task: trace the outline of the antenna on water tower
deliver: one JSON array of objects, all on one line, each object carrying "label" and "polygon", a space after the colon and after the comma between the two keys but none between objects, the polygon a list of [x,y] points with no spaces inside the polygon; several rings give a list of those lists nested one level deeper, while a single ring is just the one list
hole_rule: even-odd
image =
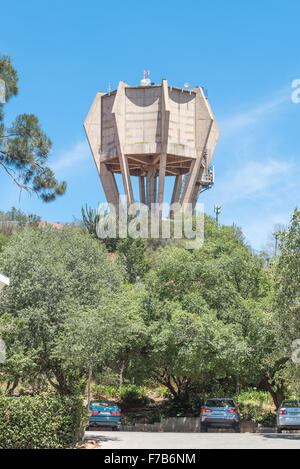
[{"label": "antenna on water tower", "polygon": [[140,85],[143,86],[147,86],[151,85],[151,81],[149,77],[150,73],[150,71],[148,70],[144,70],[144,78],[140,81]]}]

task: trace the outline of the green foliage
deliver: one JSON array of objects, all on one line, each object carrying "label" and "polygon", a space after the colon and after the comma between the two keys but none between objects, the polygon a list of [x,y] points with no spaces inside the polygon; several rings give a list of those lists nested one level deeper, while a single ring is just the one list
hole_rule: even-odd
[{"label": "green foliage", "polygon": [[[251,390],[243,391],[237,396],[235,396],[235,400],[239,408],[240,414],[242,420],[250,420],[263,424],[264,420],[267,423],[267,420],[270,419],[270,415],[276,419],[276,415],[274,412],[274,405],[271,397],[269,393],[267,392],[255,390]],[[269,426],[268,424],[263,426]],[[273,424],[270,426],[274,426]]]},{"label": "green foliage", "polygon": [[70,398],[66,397],[60,397],[46,394],[33,397],[25,396],[17,398],[0,397],[0,448],[5,449],[44,449],[67,448],[74,444],[80,438],[80,434],[85,418],[82,399],[74,396]]},{"label": "green foliage", "polygon": [[74,365],[85,374],[88,366],[92,366],[94,370],[100,372],[108,367],[114,373],[119,373],[122,382],[124,371],[128,376],[132,371],[137,378],[138,374],[136,369],[132,370],[132,362],[143,346],[148,335],[139,314],[141,298],[140,292],[133,289],[117,292],[112,296],[110,291],[104,291],[99,301],[99,306],[95,307],[84,306],[71,311],[67,315],[55,342],[53,356],[63,359],[65,364]]},{"label": "green foliage", "polygon": [[120,398],[123,403],[134,403],[145,402],[145,394],[146,388],[144,387],[139,387],[135,385],[125,385],[127,386],[123,386],[120,394]]},{"label": "green foliage", "polygon": [[16,222],[21,225],[24,225],[29,223],[32,224],[36,223],[40,221],[40,217],[36,215],[32,214],[28,215],[14,207],[12,207],[10,211],[4,212],[0,211],[0,221],[11,221]]},{"label": "green foliage", "polygon": [[7,234],[1,233],[0,234],[0,253],[3,250],[4,246],[8,243],[9,239],[9,236]]},{"label": "green foliage", "polygon": [[271,307],[273,312],[273,320],[274,342],[273,353],[269,358],[269,366],[273,371],[273,378],[271,381],[272,391],[279,392],[276,407],[278,407],[282,399],[290,392],[289,386],[299,395],[300,364],[292,361],[293,352],[297,352],[298,345],[293,346],[293,341],[300,339],[300,222],[300,211],[296,208],[291,218],[290,225],[287,229],[275,233],[279,248],[280,254],[274,258],[273,262],[269,268],[270,274],[274,283],[273,288],[274,292]]},{"label": "green foliage", "polygon": [[120,398],[120,392],[119,394],[120,389],[119,386],[117,386],[98,384],[92,383],[92,394],[94,399],[105,399],[109,400],[114,399],[118,401]]},{"label": "green foliage", "polygon": [[[117,259],[112,261],[101,242],[94,236],[95,212],[85,209],[87,233],[79,229],[68,229],[59,231],[26,229],[5,246],[0,256],[0,271],[12,278],[11,288],[4,290],[0,310],[4,338],[8,345],[7,363],[2,367],[2,381],[9,381],[8,393],[12,393],[16,383],[42,383],[34,389],[43,389],[45,378],[62,394],[78,392],[84,388],[89,368],[98,383],[94,395],[121,400],[120,388],[129,401],[137,399],[142,385],[146,383],[167,388],[168,410],[173,415],[198,415],[204,399],[209,396],[223,397],[241,393],[238,400],[244,417],[256,420],[273,411],[271,404],[261,400],[262,391],[272,397],[276,408],[286,394],[297,391],[297,366],[291,362],[290,342],[280,349],[279,345],[288,339],[285,329],[297,339],[299,317],[299,213],[295,212],[290,229],[280,235],[280,255],[266,266],[263,256],[255,255],[245,244],[241,232],[234,226],[217,228],[213,219],[205,217],[205,243],[201,249],[188,250],[177,240],[151,248],[143,239],[118,239]],[[250,396],[243,395],[243,389],[258,389]]]},{"label": "green foliage", "polygon": [[262,356],[271,352],[274,341],[273,330],[269,330],[272,319],[264,309],[270,295],[270,287],[267,274],[263,269],[263,260],[259,256],[253,255],[243,243],[242,237],[235,227],[222,227],[218,231],[214,221],[206,217],[206,241],[201,249],[189,251],[182,247],[171,245],[159,250],[152,259],[152,268],[145,278],[146,290],[143,314],[150,331],[149,359],[150,373],[166,386],[180,407],[192,412],[193,404],[192,396],[210,393],[235,392],[236,385],[258,385],[268,370],[267,364],[261,361]]},{"label": "green foliage", "polygon": [[206,399],[204,395],[201,395],[195,392],[188,393],[190,394],[181,393],[177,399],[174,399],[169,395],[167,400],[163,402],[161,412],[164,417],[175,417],[190,416],[199,417],[202,408],[204,404]]},{"label": "green foliage", "polygon": [[[32,114],[24,114],[17,116],[15,120],[9,127],[5,127],[3,120],[4,119],[3,104],[0,104],[0,166],[20,188],[29,191],[33,191],[41,197],[43,201],[48,202],[65,193],[66,187],[66,182],[59,183],[56,179],[52,170],[46,166],[51,151],[52,143],[45,133],[41,129],[37,117]],[[6,89],[6,101],[18,93],[18,78],[16,70],[13,67],[11,60],[7,55],[0,56],[0,78],[5,81]]]},{"label": "green foliage", "polygon": [[156,387],[154,391],[161,397],[165,397],[167,396],[169,392],[167,388],[163,386],[158,386],[160,387]]},{"label": "green foliage", "polygon": [[280,338],[280,344],[285,351],[290,347],[291,341],[300,337],[300,211],[296,208],[292,217],[289,229],[281,232],[279,236],[280,244],[280,255],[276,264],[275,277],[275,303],[277,324],[281,331]]},{"label": "green foliage", "polygon": [[149,268],[149,264],[147,261],[145,254],[147,244],[145,239],[139,238],[133,239],[128,237],[120,240],[117,247],[117,251],[123,260],[125,265],[128,277],[128,281],[131,283],[135,283],[138,280],[144,277]]},{"label": "green foliage", "polygon": [[13,206],[9,211],[5,212],[0,211],[0,234],[6,235],[10,235],[22,230],[26,226],[28,225],[33,227],[37,227],[40,220],[40,217],[34,214],[26,214],[20,210],[17,209]]},{"label": "green foliage", "polygon": [[96,229],[98,221],[99,221],[99,216],[94,209],[90,208],[89,209],[86,203],[86,206],[81,208],[83,222],[85,227],[91,236],[92,235],[93,237],[97,237]]},{"label": "green foliage", "polygon": [[[10,243],[5,247],[0,256],[0,271],[10,276],[11,287],[5,290],[0,307],[0,317],[6,315],[9,328],[3,332],[4,340],[8,340],[10,344],[7,354],[7,363],[2,366],[2,372],[10,373],[16,380],[19,374],[21,357],[26,358],[26,371],[32,378],[37,370],[45,376],[51,384],[61,393],[67,394],[76,390],[83,385],[82,381],[84,370],[77,368],[71,358],[68,365],[59,357],[53,355],[58,337],[62,329],[65,320],[79,311],[90,310],[99,306],[105,296],[110,299],[121,290],[122,274],[120,266],[110,261],[103,246],[88,235],[75,228],[66,228],[62,230],[45,229],[35,230],[28,228],[13,237]],[[28,367],[31,362],[32,366],[31,372]],[[77,328],[75,336],[81,330]],[[79,328],[83,322],[78,321]]]},{"label": "green foliage", "polygon": [[97,384],[94,384],[92,389],[93,397],[96,399],[114,399],[123,403],[140,403],[148,401],[145,394],[148,389],[144,386],[138,386],[131,384],[127,384],[122,386],[121,393],[119,386],[113,386]]},{"label": "green foliage", "polygon": [[264,427],[275,427],[276,425],[276,413],[272,412],[269,412],[259,416],[258,417],[256,420],[257,423]]}]

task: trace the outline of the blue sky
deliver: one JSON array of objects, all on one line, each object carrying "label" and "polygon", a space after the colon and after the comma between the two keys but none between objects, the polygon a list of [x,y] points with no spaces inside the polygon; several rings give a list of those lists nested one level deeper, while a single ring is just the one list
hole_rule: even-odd
[{"label": "blue sky", "polygon": [[173,86],[181,86],[187,81],[192,86],[201,85],[208,89],[208,96],[221,131],[221,135],[213,159],[215,167],[215,186],[200,197],[207,213],[212,215],[215,202],[222,205],[221,221],[226,224],[236,223],[241,228],[254,249],[263,249],[274,224],[279,223],[287,224],[294,207],[299,204],[300,162],[299,132],[300,106],[291,101],[291,82],[300,77],[299,28],[300,2],[262,1],[196,1],[184,2],[163,0],[115,2],[88,0],[84,2],[65,0],[21,1],[11,0],[1,5],[0,52],[11,55],[20,77],[20,94],[6,105],[6,116],[8,121],[23,112],[36,114],[53,143],[51,164],[58,178],[66,180],[69,186],[66,195],[49,204],[19,192],[4,173],[0,172],[0,210],[7,210],[13,205],[25,211],[38,214],[45,220],[67,222],[80,215],[82,204],[94,206],[105,199],[83,129],[83,122],[97,91],[107,91],[109,82],[113,90],[121,79],[130,85],[139,84],[144,69],[150,69],[152,81],[159,83],[164,76]]}]

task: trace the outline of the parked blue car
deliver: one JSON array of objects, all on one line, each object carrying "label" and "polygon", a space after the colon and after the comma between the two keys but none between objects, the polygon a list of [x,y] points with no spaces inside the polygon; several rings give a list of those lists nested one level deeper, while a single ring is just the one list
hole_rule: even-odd
[{"label": "parked blue car", "polygon": [[236,432],[240,432],[240,423],[239,412],[237,407],[233,399],[229,398],[212,398],[207,400],[201,412],[201,432],[207,432],[208,427],[222,428],[221,427],[233,428]]},{"label": "parked blue car", "polygon": [[300,400],[283,400],[278,410],[277,415],[277,432],[280,433],[284,430],[300,429]]},{"label": "parked blue car", "polygon": [[92,427],[101,426],[109,427],[115,430],[121,430],[121,410],[118,406],[118,404],[112,401],[100,400],[94,400],[90,402],[89,411],[90,409],[91,413],[87,430]]}]

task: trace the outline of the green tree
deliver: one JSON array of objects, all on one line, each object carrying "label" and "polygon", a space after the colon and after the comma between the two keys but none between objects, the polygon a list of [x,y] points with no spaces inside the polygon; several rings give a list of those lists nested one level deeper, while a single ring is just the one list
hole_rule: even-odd
[{"label": "green tree", "polygon": [[[56,179],[52,170],[46,166],[50,153],[52,144],[50,140],[47,136],[41,129],[37,117],[32,114],[24,114],[18,115],[13,123],[7,128],[4,123],[4,103],[0,104],[0,166],[11,178],[19,188],[34,192],[41,197],[43,201],[48,202],[55,199],[56,196],[64,194],[66,187],[66,182],[59,183]],[[6,90],[6,103],[18,93],[18,76],[16,71],[9,56],[4,55],[0,57],[0,79],[4,81]]]},{"label": "green tree", "polygon": [[151,375],[168,388],[175,401],[187,405],[193,393],[204,394],[215,390],[219,379],[230,378],[238,374],[247,355],[247,349],[238,327],[226,325],[211,315],[205,315],[201,316],[183,311],[178,304],[165,303],[165,316],[149,325],[150,347],[147,358]]},{"label": "green tree", "polygon": [[9,276],[11,280],[11,287],[4,292],[0,307],[2,312],[10,315],[12,319],[22,321],[22,330],[16,333],[15,347],[9,347],[8,356],[22,345],[25,355],[32,357],[35,364],[53,386],[61,393],[70,393],[79,382],[82,377],[79,370],[74,366],[66,367],[60,359],[52,356],[55,341],[64,323],[65,317],[78,309],[97,307],[103,296],[104,291],[112,295],[120,291],[123,279],[121,266],[109,259],[103,245],[86,234],[75,228],[35,230],[28,228],[13,237],[11,242],[5,247],[0,256],[0,271]]},{"label": "green tree", "polygon": [[[105,215],[99,215],[96,210],[89,207],[87,205],[81,209],[82,213],[82,218],[83,224],[86,229],[93,237],[97,238],[97,225],[99,221],[101,216],[105,217]],[[113,238],[106,237],[101,240],[104,244],[109,252],[115,252],[120,238],[117,237]]]},{"label": "green tree", "polygon": [[[195,386],[203,392],[208,389],[207,383],[211,384],[211,391],[219,386],[224,390],[228,386],[238,391],[240,387],[254,386],[270,392],[276,404],[284,392],[282,383],[275,384],[275,377],[284,365],[280,360],[274,363],[270,361],[275,346],[274,319],[270,307],[272,288],[270,273],[265,267],[263,257],[253,254],[243,242],[243,235],[234,227],[221,226],[217,231],[214,221],[206,216],[205,222],[207,227],[205,244],[201,249],[190,251],[178,246],[171,245],[159,250],[152,260],[152,268],[145,278],[146,287],[149,293],[145,301],[145,317],[149,328],[163,317],[164,327],[168,328],[174,311],[178,308],[185,314],[189,313],[200,321],[207,321],[208,335],[228,334],[228,343],[224,342],[224,350],[221,354],[229,353],[228,359],[218,368],[218,354],[207,356],[207,362],[211,367],[202,383],[199,377],[192,377],[189,387]],[[160,352],[157,356],[166,361],[166,369],[170,369],[170,365],[167,361],[167,356]],[[231,330],[235,337],[229,338]]]},{"label": "green tree", "polygon": [[280,328],[279,333],[282,345],[285,349],[290,346],[291,341],[300,337],[300,211],[295,208],[289,228],[280,233],[279,241],[280,243],[280,255],[276,264],[275,279],[275,305],[277,313],[278,327]]},{"label": "green tree", "polygon": [[[292,385],[292,387],[299,395],[300,391],[299,381],[300,379],[300,367],[298,360],[297,348],[299,350],[299,342],[294,342],[300,340],[300,211],[296,208],[292,216],[288,229],[278,232],[278,247],[280,251],[279,255],[275,260],[274,269],[274,297],[273,306],[275,313],[274,317],[275,321],[274,323],[276,338],[276,345],[273,356],[273,363],[279,360],[285,365],[280,368],[276,375],[275,385],[283,382],[287,385]],[[297,354],[293,361],[293,352]]]},{"label": "green tree", "polygon": [[4,247],[8,242],[9,240],[9,236],[7,234],[1,233],[0,234],[0,253]]},{"label": "green tree", "polygon": [[[85,306],[78,309],[69,311],[57,339],[53,355],[60,359],[68,366],[75,365],[87,377],[91,378],[93,370],[99,373],[108,368],[113,372],[117,372],[119,376],[120,388],[122,388],[124,374],[130,376],[129,369],[133,358],[139,354],[144,346],[147,335],[145,327],[139,313],[142,293],[133,289],[129,289],[112,296],[109,291],[102,293],[102,297],[98,307],[89,307]],[[135,368],[133,377],[138,375]]]},{"label": "green tree", "polygon": [[117,251],[124,263],[126,268],[128,279],[130,283],[135,283],[138,279],[142,279],[149,268],[149,263],[146,256],[146,251],[147,243],[145,239],[141,238],[134,238],[127,237],[119,241],[117,247]]}]

